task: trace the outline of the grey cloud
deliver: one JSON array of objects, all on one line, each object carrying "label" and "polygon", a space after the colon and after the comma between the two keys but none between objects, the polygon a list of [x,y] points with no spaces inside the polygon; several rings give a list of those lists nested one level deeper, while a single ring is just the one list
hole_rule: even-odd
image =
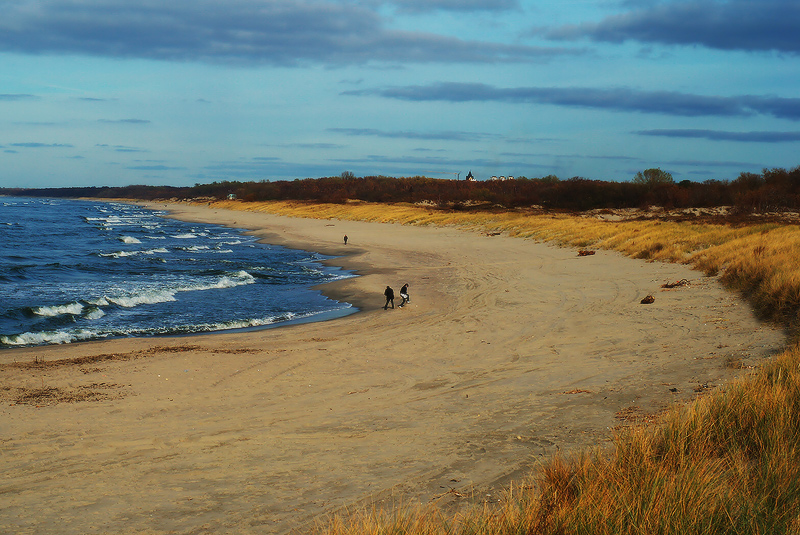
[{"label": "grey cloud", "polygon": [[386,138],[396,138],[426,140],[470,141],[491,138],[497,139],[503,137],[494,134],[467,132],[455,132],[451,131],[439,132],[421,132],[399,131],[384,131],[376,129],[356,128],[329,128],[328,131],[353,136],[366,136]]},{"label": "grey cloud", "polygon": [[675,45],[698,45],[721,50],[776,51],[794,54],[800,53],[800,41],[797,37],[797,30],[800,25],[800,4],[795,0],[732,0],[726,1],[701,0],[688,2],[645,3],[643,7],[635,8],[630,12],[608,17],[600,22],[566,26],[546,32],[546,37],[557,40],[568,40],[586,38],[596,41],[618,43],[630,40],[648,43],[657,43]]},{"label": "grey cloud", "polygon": [[17,125],[32,126],[37,126],[50,127],[58,125],[65,125],[69,123],[64,122],[60,123],[54,122],[16,122],[13,124]]},{"label": "grey cloud", "polygon": [[71,148],[74,146],[70,144],[64,144],[52,143],[52,144],[37,142],[26,142],[22,143],[12,143],[9,145],[14,147],[31,148]]},{"label": "grey cloud", "polygon": [[112,124],[149,124],[153,121],[148,120],[138,119],[125,119],[113,120],[101,119],[97,122]]},{"label": "grey cloud", "polygon": [[120,145],[114,145],[114,146],[107,144],[98,144],[95,146],[102,148],[108,148],[113,150],[117,152],[149,152],[149,150],[132,147]]},{"label": "grey cloud", "polygon": [[125,168],[131,170],[156,171],[160,171],[183,170],[187,169],[184,167],[176,167],[164,165],[141,165],[137,166],[133,166],[127,167]]},{"label": "grey cloud", "polygon": [[[456,169],[472,168],[476,169],[501,165],[505,167],[545,167],[545,166],[522,161],[513,161],[477,158],[473,159],[455,159],[439,157],[409,156],[401,156],[395,157],[375,155],[369,155],[364,158],[344,159],[334,159],[333,161],[350,164],[402,164],[406,166],[411,165],[432,167],[439,166],[445,166]],[[434,171],[420,171],[420,173],[430,173]]]},{"label": "grey cloud", "polygon": [[696,95],[671,91],[644,91],[625,88],[600,89],[596,88],[563,88],[541,87],[500,88],[478,83],[448,83],[346,91],[342,95],[365,96],[377,96],[407,101],[486,102],[503,102],[519,104],[546,104],[570,107],[598,109],[615,111],[649,113],[691,117],[700,116],[712,116],[731,117],[761,114],[789,120],[800,120],[800,98],[767,97],[750,95],[729,97]]},{"label": "grey cloud", "polygon": [[178,0],[167,3],[156,0],[101,0],[90,2],[75,0],[20,0],[0,3],[0,51],[37,54],[44,53],[82,54],[120,58],[138,58],[219,63],[294,65],[309,63],[321,63],[338,65],[382,62],[525,62],[546,60],[558,56],[583,53],[572,49],[535,47],[472,41],[428,33],[385,29],[377,12],[357,3],[337,3],[323,0],[254,2],[245,0],[233,0],[224,3],[212,0]]},{"label": "grey cloud", "polygon": [[769,143],[774,143],[793,142],[800,141],[800,132],[762,131],[739,132],[721,131],[698,129],[654,129],[634,132],[635,134],[647,136],[654,136],[678,138],[698,138],[716,141],[756,142]]},{"label": "grey cloud", "polygon": [[666,165],[670,165],[688,167],[715,167],[739,169],[742,168],[755,168],[762,169],[768,166],[750,162],[702,160],[675,160],[671,161],[665,162]]},{"label": "grey cloud", "polygon": [[507,157],[534,157],[557,158],[584,159],[619,161],[640,161],[641,159],[637,157],[608,155],[610,156],[598,155],[576,154],[565,154],[543,153],[539,154],[504,152],[499,155]]},{"label": "grey cloud", "polygon": [[390,3],[403,11],[415,12],[442,11],[459,11],[463,12],[482,11],[504,11],[520,9],[519,0],[394,0]]},{"label": "grey cloud", "polygon": [[35,95],[29,94],[0,94],[0,101],[12,101],[27,100],[38,99],[39,97]]},{"label": "grey cloud", "polygon": [[294,143],[281,145],[286,148],[299,148],[306,149],[319,150],[340,149],[346,147],[343,145],[331,143],[320,142],[316,143]]}]

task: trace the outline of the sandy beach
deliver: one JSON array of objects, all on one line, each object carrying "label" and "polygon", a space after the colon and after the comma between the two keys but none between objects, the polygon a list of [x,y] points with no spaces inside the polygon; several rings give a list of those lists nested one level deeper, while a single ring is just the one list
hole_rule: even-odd
[{"label": "sandy beach", "polygon": [[[494,501],[510,481],[521,481],[542,457],[607,443],[616,427],[651,418],[673,403],[689,400],[742,374],[785,346],[781,328],[758,321],[743,300],[722,288],[718,281],[681,265],[644,262],[605,251],[579,257],[576,249],[462,230],[331,220],[298,219],[180,204],[158,205],[181,219],[243,227],[267,242],[336,256],[329,263],[356,271],[360,276],[320,287],[327,296],[354,304],[361,312],[336,320],[246,332],[232,332],[201,336],[128,339],[0,351],[0,533],[43,534],[132,533],[301,533],[331,512],[357,509],[371,503],[436,503],[450,508],[466,502]],[[403,282],[410,285],[411,302],[406,307],[384,310],[383,289],[390,284],[398,295]],[[660,286],[684,279],[689,283],[670,289]],[[639,303],[647,294],[656,297],[652,304]]]}]

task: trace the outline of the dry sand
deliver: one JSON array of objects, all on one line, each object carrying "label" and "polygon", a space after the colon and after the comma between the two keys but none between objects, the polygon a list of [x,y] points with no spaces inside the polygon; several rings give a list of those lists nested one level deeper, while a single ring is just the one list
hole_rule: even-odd
[{"label": "dry sand", "polygon": [[[608,442],[613,429],[721,384],[780,349],[786,340],[781,330],[757,321],[745,303],[711,279],[684,266],[632,260],[608,251],[581,258],[574,249],[447,228],[423,228],[386,224],[298,219],[175,204],[176,217],[248,228],[268,242],[340,255],[330,263],[357,270],[362,276],[325,286],[325,294],[356,304],[362,312],[340,319],[250,332],[234,332],[201,336],[119,340],[0,351],[0,532],[48,534],[125,533],[302,533],[327,513],[372,502],[453,503],[494,499],[509,480],[519,480],[545,455]],[[382,291],[388,283],[397,291],[404,282],[410,283],[411,304],[384,312]],[[689,285],[665,291],[661,284],[687,278]],[[639,304],[648,293],[656,296],[653,305]]]}]

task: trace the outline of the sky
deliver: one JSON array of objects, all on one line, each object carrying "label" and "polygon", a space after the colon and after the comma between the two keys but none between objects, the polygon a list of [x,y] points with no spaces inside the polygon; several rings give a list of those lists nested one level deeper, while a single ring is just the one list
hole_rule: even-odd
[{"label": "sky", "polygon": [[626,182],[643,169],[660,167],[679,181],[733,180],[741,173],[800,166],[800,1],[791,0],[313,0],[0,0],[0,187],[122,186],[136,184],[187,186],[227,180],[254,181],[338,176],[343,173],[464,179],[469,171],[480,181],[493,176],[559,176]]}]

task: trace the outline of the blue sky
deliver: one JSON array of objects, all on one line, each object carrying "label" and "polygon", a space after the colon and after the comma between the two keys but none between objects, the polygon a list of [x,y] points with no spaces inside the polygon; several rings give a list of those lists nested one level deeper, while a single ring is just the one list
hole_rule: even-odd
[{"label": "blue sky", "polygon": [[182,186],[224,180],[271,180],[340,175],[344,170],[363,175],[464,177],[470,169],[479,180],[495,175],[630,180],[638,170],[659,166],[679,180],[735,179],[740,172],[800,165],[800,3],[795,0],[664,1],[658,0],[329,0],[301,2],[277,0],[0,0],[0,187],[24,187],[149,184]]}]

